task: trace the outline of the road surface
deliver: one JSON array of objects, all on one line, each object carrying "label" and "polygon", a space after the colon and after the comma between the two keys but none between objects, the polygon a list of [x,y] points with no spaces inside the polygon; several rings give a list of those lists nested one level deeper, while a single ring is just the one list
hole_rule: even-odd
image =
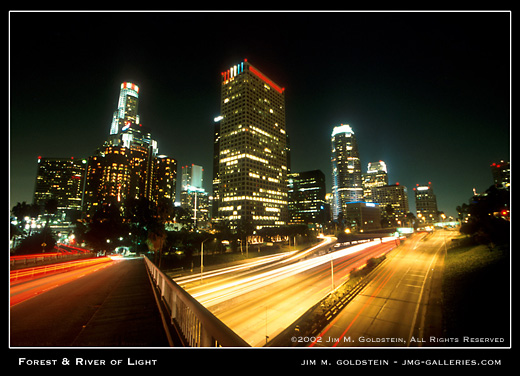
[{"label": "road surface", "polygon": [[[392,237],[383,243],[379,239],[373,242],[369,242],[342,249],[332,248],[336,250],[328,254],[331,247],[330,241],[304,258],[291,257],[282,259],[255,269],[223,274],[216,278],[202,281],[196,276],[183,286],[184,278],[175,280],[182,286],[196,299],[253,347],[263,347],[269,339],[277,335],[331,291],[333,287],[343,282],[351,270],[364,264],[368,258],[376,257],[389,251],[397,245]],[[331,259],[334,265],[331,273]],[[334,285],[332,281],[332,273],[334,277]]]},{"label": "road surface", "polygon": [[[433,325],[441,326],[441,322],[437,311],[441,308],[437,303],[440,290],[435,272],[436,268],[442,267],[445,245],[456,232],[438,230],[431,234],[415,234],[391,254],[387,260],[377,272],[374,279],[368,284],[316,338],[309,346],[314,347],[369,347],[420,346],[429,345],[430,333],[436,333],[436,328],[431,328],[431,321],[426,322],[426,315],[437,321]],[[432,289],[432,283],[437,285]]]},{"label": "road surface", "polygon": [[37,347],[42,346],[57,347],[108,346],[112,347],[131,346],[169,346],[145,267],[143,259],[126,259],[102,264],[91,267],[58,274],[16,285],[11,287],[11,297],[15,303],[10,306],[10,347]]}]

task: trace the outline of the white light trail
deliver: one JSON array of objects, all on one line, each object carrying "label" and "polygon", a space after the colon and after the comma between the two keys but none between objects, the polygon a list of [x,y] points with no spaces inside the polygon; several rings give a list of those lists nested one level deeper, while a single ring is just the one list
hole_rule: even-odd
[{"label": "white light trail", "polygon": [[[384,242],[394,241],[396,237],[388,237],[382,239],[359,244],[327,254],[284,266],[252,276],[241,278],[235,281],[223,284],[192,294],[199,302],[207,307],[268,285],[289,277],[312,269],[336,259],[355,253]],[[310,252],[320,246],[325,245],[322,243],[304,253]],[[327,238],[325,244],[330,243],[333,239]],[[283,261],[284,263],[290,259]]]}]

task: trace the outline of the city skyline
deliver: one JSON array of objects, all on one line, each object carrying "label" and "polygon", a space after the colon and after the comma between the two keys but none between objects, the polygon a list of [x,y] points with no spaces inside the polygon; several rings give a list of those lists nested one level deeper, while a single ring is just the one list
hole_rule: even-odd
[{"label": "city skyline", "polygon": [[[296,12],[82,13],[10,13],[10,207],[21,201],[32,202],[38,156],[88,158],[109,134],[116,93],[122,82],[136,82],[142,92],[139,109],[140,119],[151,131],[164,153],[178,160],[179,165],[196,164],[206,168],[205,190],[211,193],[213,118],[219,114],[219,73],[247,58],[273,81],[285,86],[287,127],[291,140],[291,172],[320,169],[325,173],[327,190],[331,192],[330,151],[330,133],[336,124],[349,124],[355,129],[363,174],[368,163],[383,159],[388,165],[389,184],[399,183],[411,190],[416,184],[431,181],[435,189],[439,210],[455,216],[455,207],[469,200],[473,187],[480,193],[493,184],[491,163],[510,159],[510,14],[506,12],[417,12],[407,13]],[[113,46],[107,36],[118,37],[109,21],[122,16],[130,26],[139,27],[132,40],[133,53]],[[277,32],[257,23],[267,19],[281,27]],[[232,20],[235,28],[221,25],[222,20]],[[490,27],[484,30],[479,27],[484,20]],[[171,52],[166,46],[166,41],[173,42]],[[218,24],[223,29],[212,35]],[[350,24],[348,34],[342,27]]]}]

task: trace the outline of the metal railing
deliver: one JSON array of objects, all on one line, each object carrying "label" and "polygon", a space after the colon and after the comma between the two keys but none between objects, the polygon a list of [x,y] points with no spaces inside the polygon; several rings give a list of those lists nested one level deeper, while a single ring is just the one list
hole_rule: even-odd
[{"label": "metal railing", "polygon": [[162,300],[167,308],[169,312],[172,323],[175,322],[185,338],[190,347],[247,347],[251,346],[228,327],[171,279],[161,271],[145,256],[144,259],[153,281],[160,292]]}]

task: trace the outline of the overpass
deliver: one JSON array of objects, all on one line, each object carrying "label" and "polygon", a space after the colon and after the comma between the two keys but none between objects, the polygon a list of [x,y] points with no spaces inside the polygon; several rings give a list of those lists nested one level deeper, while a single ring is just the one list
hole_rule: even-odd
[{"label": "overpass", "polygon": [[104,257],[82,260],[81,266],[65,267],[65,263],[60,263],[60,268],[53,268],[49,265],[11,270],[10,347],[36,347],[40,346],[59,347],[97,346],[110,347],[142,346],[155,347],[189,346],[194,347],[243,347],[249,345],[157,268],[148,258],[114,259]]},{"label": "overpass", "polygon": [[[43,277],[39,279],[11,284],[11,342],[11,346],[107,346],[111,347],[132,346],[162,347],[175,346],[204,347],[250,347],[249,343],[245,341],[197,300],[155,266],[147,257],[130,259],[121,258]],[[282,267],[280,272],[294,274],[293,269],[312,268],[315,261],[322,265],[319,274],[311,273],[310,277],[322,279],[326,289],[330,288],[330,274],[331,256],[322,255],[321,247],[331,252],[330,242],[325,242],[288,258],[286,262],[295,264]],[[348,256],[346,261],[338,261],[334,268],[335,277],[348,272],[354,266]],[[266,270],[259,275],[272,280],[278,272]],[[321,295],[322,286],[316,293]],[[45,294],[38,293],[46,290]]]}]

